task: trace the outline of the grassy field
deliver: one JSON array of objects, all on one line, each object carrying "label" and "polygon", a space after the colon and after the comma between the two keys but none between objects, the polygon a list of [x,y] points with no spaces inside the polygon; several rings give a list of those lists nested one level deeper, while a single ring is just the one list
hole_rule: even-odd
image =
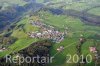
[{"label": "grassy field", "polygon": [[[70,64],[65,62],[67,61],[66,59],[66,55],[71,54],[72,56],[77,53],[76,49],[76,45],[80,42],[79,41],[80,34],[83,34],[86,39],[87,37],[88,41],[85,42],[82,47],[82,54],[85,56],[89,54],[94,55],[89,52],[89,47],[95,45],[93,40],[90,39],[94,39],[92,38],[90,38],[88,37],[94,36],[95,39],[95,35],[97,34],[100,35],[99,32],[100,34],[100,27],[98,26],[94,26],[88,25],[82,22],[80,19],[69,16],[61,15],[54,15],[48,12],[42,12],[41,10],[40,14],[42,15],[41,17],[42,21],[46,23],[54,26],[58,28],[62,31],[66,28],[64,27],[68,27],[68,33],[65,40],[58,44],[54,44],[52,48],[51,49],[51,56],[55,56],[55,57],[52,64],[48,65],[49,66],[76,66],[76,64],[72,63]],[[68,45],[72,45],[71,46],[67,48],[63,51],[60,53],[59,52],[56,56],[54,55],[58,52],[57,51],[56,49],[61,46],[65,46],[63,47],[70,46]],[[94,62],[91,62],[91,64],[87,64],[86,66],[94,66],[92,63]],[[97,41],[98,39],[100,43],[100,41],[98,38]],[[73,45],[70,44],[74,43]]]},{"label": "grassy field", "polygon": [[[27,32],[29,32],[29,31],[35,31],[38,30],[38,28],[34,27],[32,25],[29,24],[29,21],[28,21],[29,19],[27,18],[22,19],[20,22],[17,23],[16,27],[13,29],[13,32],[11,36],[18,38],[18,40],[13,44],[11,46],[8,47],[8,49],[2,52],[0,52],[0,57],[4,57],[5,55],[10,54],[10,53],[17,52],[27,47],[33,43],[38,41],[38,39],[34,39],[29,37],[27,34]],[[23,30],[20,30],[20,28],[17,28],[18,25],[24,24],[24,26],[23,29],[25,29],[25,32]],[[17,29],[16,28],[17,28]]]},{"label": "grassy field", "polygon": [[89,13],[100,16],[100,7],[96,8],[94,8],[88,11],[88,13]]},{"label": "grassy field", "polygon": [[15,43],[8,47],[8,49],[2,52],[0,52],[0,57],[3,57],[10,54],[14,52],[17,52],[27,47],[33,43],[37,41],[37,39],[32,39],[29,38],[25,39],[20,39],[15,42]]},{"label": "grassy field", "polygon": [[67,9],[72,9],[80,11],[84,10],[92,6],[90,5],[89,5],[86,3],[75,3],[77,2],[70,4],[71,5],[66,5],[66,6],[62,8]]},{"label": "grassy field", "polygon": [[0,4],[6,3],[4,4],[8,3],[13,4],[25,5],[27,3],[22,0],[0,0]]},{"label": "grassy field", "polygon": [[[15,26],[15,30],[13,30],[12,36],[19,38],[27,38],[28,37],[27,32],[33,31],[37,31],[38,29],[38,28],[33,26],[29,23],[29,19],[27,18],[22,19],[19,23],[18,21],[16,28]],[[24,27],[22,28],[20,27],[18,28],[19,25],[24,25]]]}]

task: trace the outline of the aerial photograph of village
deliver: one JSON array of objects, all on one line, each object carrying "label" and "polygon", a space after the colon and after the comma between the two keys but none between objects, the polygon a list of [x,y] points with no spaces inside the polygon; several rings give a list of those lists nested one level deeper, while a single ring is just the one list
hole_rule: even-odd
[{"label": "aerial photograph of village", "polygon": [[100,66],[100,0],[0,0],[0,66]]}]

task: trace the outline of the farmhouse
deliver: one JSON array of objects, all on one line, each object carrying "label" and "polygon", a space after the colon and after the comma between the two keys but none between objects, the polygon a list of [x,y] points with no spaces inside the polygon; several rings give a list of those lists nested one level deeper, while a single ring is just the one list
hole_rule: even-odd
[{"label": "farmhouse", "polygon": [[57,52],[58,50],[59,52],[64,50],[64,46],[59,46],[61,47],[57,48]]}]

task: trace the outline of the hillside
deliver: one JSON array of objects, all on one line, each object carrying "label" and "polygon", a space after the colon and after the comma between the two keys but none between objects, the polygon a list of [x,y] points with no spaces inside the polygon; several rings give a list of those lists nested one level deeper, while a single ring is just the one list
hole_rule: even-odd
[{"label": "hillside", "polygon": [[[17,22],[21,20],[21,18],[22,18],[28,13],[34,12],[38,10],[44,6],[42,4],[34,3],[28,3],[22,6],[16,4],[14,5],[10,4],[12,5],[6,7],[5,9],[0,11],[0,20],[1,24],[0,22],[0,28],[2,29],[6,26],[13,22]],[[32,6],[32,7],[31,8],[31,6]]]},{"label": "hillside", "polygon": [[[89,40],[84,44],[82,48],[83,48],[82,51],[83,49],[82,53],[85,55],[89,53],[89,51],[87,51],[89,46],[92,46],[94,41],[90,40],[93,39],[93,36],[91,39],[90,37],[94,35],[94,40],[95,38],[96,40],[96,34],[100,35],[99,34],[99,30],[100,32],[99,27],[94,26],[93,28],[93,26],[89,26],[88,24],[88,26],[80,21],[81,20],[70,16],[59,15],[59,16],[51,14],[52,13],[44,12],[40,12],[41,15],[45,15],[40,17],[45,20],[43,21],[46,22],[46,23],[54,26],[62,30],[64,30],[67,25],[68,29],[68,33],[66,38],[65,39],[65,40],[58,44],[55,44],[51,49],[51,55],[55,55],[57,52],[57,50],[56,49],[62,45],[62,46],[66,46],[65,47],[70,45],[71,44],[75,43],[75,44],[71,46],[68,48],[67,48],[62,52],[57,54],[55,60],[54,59],[54,63],[50,64],[50,66],[57,66],[55,65],[60,66],[66,66],[64,65],[69,66],[74,66],[72,65],[76,66],[73,64],[67,64],[66,62],[64,63],[65,60],[63,59],[66,58],[67,53],[72,55],[76,53],[75,46],[76,46],[78,42],[77,42],[79,38],[80,33],[81,34],[85,35],[83,36]],[[100,42],[99,38],[99,36],[97,40]],[[47,16],[48,14],[48,18]],[[91,64],[90,66],[92,66]]]},{"label": "hillside", "polygon": [[[66,65],[66,63],[64,63],[64,58],[66,57],[67,53],[72,55],[76,53],[75,46],[77,45],[80,34],[83,34],[86,39],[88,39],[87,43],[86,41],[82,48],[83,49],[82,53],[85,55],[90,54],[89,50],[88,49],[89,46],[93,46],[94,45],[94,41],[91,39],[95,39],[99,41],[97,42],[100,42],[99,37],[97,39],[96,35],[99,35],[100,31],[98,26],[93,26],[87,25],[83,23],[82,23],[80,19],[69,16],[63,15],[55,15],[49,12],[41,11],[36,14],[40,15],[40,17],[38,17],[36,16],[23,18],[20,22],[17,23],[15,29],[14,27],[12,34],[10,35],[19,39],[16,42],[7,48],[9,48],[9,50],[5,51],[4,52],[0,54],[0,57],[4,56],[5,54],[9,54],[13,52],[16,52],[29,46],[33,43],[39,41],[38,39],[32,39],[28,37],[27,32],[32,31],[36,31],[39,29],[35,27],[31,25],[30,26],[29,19],[31,19],[32,17],[33,20],[37,18],[41,20],[45,23],[53,26],[61,31],[64,31],[66,25],[68,28],[68,33],[66,37],[61,43],[57,44],[54,43],[54,44],[51,49],[50,54],[51,52],[51,56],[55,55],[57,53],[56,49],[60,46],[62,45],[65,46],[65,47],[70,45],[71,44],[75,43],[74,45],[70,46],[72,49],[68,48],[61,53],[59,53],[59,54],[55,56],[54,63],[50,64],[50,66],[52,65],[53,66],[57,65],[64,66]],[[67,64],[68,66],[70,66],[68,65],[73,66],[73,64]],[[60,59],[62,60],[57,60],[60,58],[58,57],[62,57]],[[48,18],[47,16],[48,14]],[[76,26],[77,24],[77,28]],[[63,53],[63,57],[62,55]],[[62,65],[63,64],[65,65]]]},{"label": "hillside", "polygon": [[[10,36],[12,36],[18,39],[17,40],[17,41],[10,46],[8,46],[8,49],[10,49],[3,52],[0,52],[0,57],[5,56],[5,54],[9,54],[13,52],[16,52],[24,48],[25,48],[31,44],[37,41],[39,39],[31,39],[27,34],[27,32],[31,31],[35,31],[39,29],[38,28],[31,26],[28,21],[28,18],[26,18],[22,19],[20,22],[19,21],[16,25],[13,29],[11,29],[12,32]],[[23,28],[20,26],[24,24]],[[12,23],[12,25],[13,25],[13,24]],[[27,29],[27,27],[28,27],[28,28]]]},{"label": "hillside", "polygon": [[[6,2],[10,4],[10,5],[5,6],[5,8],[0,10],[0,56],[0,66],[17,66],[15,65],[24,66],[95,66],[95,64],[98,66],[100,66],[99,61],[100,63],[100,57],[99,59],[100,53],[100,7],[100,1],[98,0],[85,0],[87,1],[81,0],[35,0],[15,0],[11,2],[10,0],[5,0],[0,2],[6,3]],[[54,62],[50,63],[51,62],[37,63],[42,60],[40,58],[37,62],[35,58],[35,62],[26,63],[19,63],[21,57],[27,58],[27,56],[32,58],[37,56],[49,58],[54,57],[52,60]],[[14,58],[18,57],[16,63],[6,63],[5,56],[7,55],[11,55],[13,59]],[[91,46],[93,50],[91,52]],[[95,51],[95,52],[93,51],[94,49]]]},{"label": "hillside", "polygon": [[21,0],[11,0],[13,1],[9,0],[0,0],[0,5],[5,6],[9,4],[14,4],[25,5],[27,3],[25,1]]}]

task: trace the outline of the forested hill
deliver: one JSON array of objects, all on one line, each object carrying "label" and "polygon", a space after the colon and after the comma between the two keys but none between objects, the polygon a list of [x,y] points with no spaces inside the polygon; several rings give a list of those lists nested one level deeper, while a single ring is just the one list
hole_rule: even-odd
[{"label": "forested hill", "polygon": [[13,22],[17,22],[18,21],[22,18],[20,17],[24,17],[22,16],[28,12],[28,11],[32,11],[33,12],[41,8],[42,7],[44,6],[42,4],[34,3],[29,3],[23,6],[15,5],[13,5],[9,6],[4,9],[5,10],[0,10],[0,28],[2,28],[7,25]]}]

